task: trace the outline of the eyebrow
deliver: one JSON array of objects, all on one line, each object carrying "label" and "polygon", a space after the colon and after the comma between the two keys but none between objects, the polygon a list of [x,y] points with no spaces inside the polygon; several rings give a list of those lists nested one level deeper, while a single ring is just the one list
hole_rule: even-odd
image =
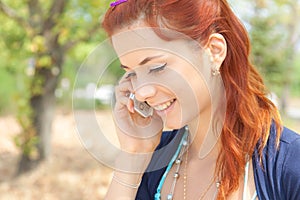
[{"label": "eyebrow", "polygon": [[[146,58],[137,65],[144,65],[152,60],[163,56],[164,55],[155,55],[157,56],[148,57]],[[129,67],[126,66],[121,64],[121,66],[120,67],[124,69],[128,69]]]},{"label": "eyebrow", "polygon": [[144,60],[139,63],[139,65],[143,65],[154,59],[161,57],[162,57],[162,55],[158,55],[156,56],[148,57],[144,59]]}]

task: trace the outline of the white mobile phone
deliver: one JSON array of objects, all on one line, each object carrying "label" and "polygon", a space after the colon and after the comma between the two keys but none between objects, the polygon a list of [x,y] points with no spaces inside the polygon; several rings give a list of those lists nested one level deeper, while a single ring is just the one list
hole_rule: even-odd
[{"label": "white mobile phone", "polygon": [[134,106],[134,110],[140,114],[142,116],[146,118],[152,116],[153,114],[153,108],[145,102],[141,102],[137,100],[136,99],[134,94],[132,93],[131,92],[129,98],[133,100]]}]

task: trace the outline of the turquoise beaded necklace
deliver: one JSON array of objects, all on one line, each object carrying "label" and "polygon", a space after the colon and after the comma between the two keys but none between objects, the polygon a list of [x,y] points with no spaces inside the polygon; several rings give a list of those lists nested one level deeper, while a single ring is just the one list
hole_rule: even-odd
[{"label": "turquoise beaded necklace", "polygon": [[[182,129],[184,129],[184,131],[182,138],[176,151],[169,163],[161,179],[157,188],[156,195],[155,193],[154,199],[157,200],[161,200],[161,193],[162,187],[165,181],[167,176],[171,169],[175,161],[179,162],[181,162],[177,159],[181,151],[183,146],[186,146],[188,141],[187,142],[188,134],[188,128],[186,125],[185,127],[178,131],[183,131]],[[168,197],[168,199],[172,199],[172,194],[169,194]]]},{"label": "turquoise beaded necklace", "polygon": [[[154,196],[154,200],[161,200],[161,193],[162,187],[165,182],[166,178],[172,167],[174,163],[178,164],[179,167],[181,160],[181,155],[185,152],[185,148],[184,150],[183,147],[188,148],[188,137],[189,133],[188,128],[186,125],[185,127],[179,130],[179,132],[184,131],[182,138],[176,151],[169,163],[159,183],[157,188],[156,193]],[[245,197],[246,191],[246,186],[248,181],[249,161],[250,160],[248,160],[245,167],[244,183],[243,194],[243,200],[246,199],[246,195]],[[172,186],[172,188],[173,190],[175,185],[178,177],[178,173],[177,171],[174,175],[174,182]],[[167,196],[167,200],[172,200],[173,198],[173,194],[172,192]],[[251,199],[252,200],[256,199],[257,195],[256,190]],[[217,190],[218,188],[220,183],[218,181],[217,184]]]}]

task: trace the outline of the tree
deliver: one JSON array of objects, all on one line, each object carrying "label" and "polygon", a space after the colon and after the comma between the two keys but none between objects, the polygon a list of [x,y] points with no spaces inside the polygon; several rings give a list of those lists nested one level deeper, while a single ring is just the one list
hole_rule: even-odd
[{"label": "tree", "polygon": [[294,77],[293,75],[296,71],[295,61],[297,52],[297,45],[299,45],[300,41],[300,26],[299,22],[300,16],[300,1],[298,0],[277,0],[278,5],[282,7],[283,7],[287,10],[287,14],[285,18],[282,18],[284,25],[285,23],[284,29],[287,33],[286,40],[287,51],[286,52],[286,65],[283,75],[285,81],[283,82],[283,86],[281,98],[281,109],[284,114],[286,113],[286,110],[288,99],[290,95],[290,88]]},{"label": "tree", "polygon": [[250,34],[252,42],[252,53],[254,61],[266,79],[267,84],[278,94],[281,96],[280,108],[283,114],[285,113],[287,103],[290,91],[290,86],[294,80],[294,75],[297,67],[294,65],[297,52],[296,49],[300,42],[300,25],[298,22],[300,18],[300,0],[278,0],[274,1],[268,0],[256,0],[251,2],[253,7],[253,11],[252,15],[247,17],[247,21],[249,21],[251,27],[250,30]]},{"label": "tree", "polygon": [[[22,150],[22,155],[19,166],[19,173],[29,170],[37,164],[49,156],[51,149],[50,141],[51,137],[50,135],[55,106],[55,97],[54,93],[59,81],[59,78],[62,71],[67,53],[80,42],[87,42],[94,38],[101,37],[101,32],[99,32],[99,18],[106,5],[108,5],[107,1],[79,0],[56,0],[46,1],[36,0],[16,1],[0,0],[0,11],[7,17],[3,23],[12,22],[17,29],[21,30],[22,40],[16,42],[22,50],[27,52],[21,55],[20,60],[30,60],[30,66],[32,70],[31,77],[28,78],[29,81],[26,96],[22,96],[22,100],[19,109],[22,109],[19,118],[20,123],[23,128],[23,132],[18,142]],[[7,44],[7,48],[10,50],[14,47]]]}]

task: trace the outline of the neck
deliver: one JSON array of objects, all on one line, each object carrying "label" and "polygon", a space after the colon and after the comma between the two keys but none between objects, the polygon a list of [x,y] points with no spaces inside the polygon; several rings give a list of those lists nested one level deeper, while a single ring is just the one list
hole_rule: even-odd
[{"label": "neck", "polygon": [[196,157],[201,160],[203,160],[209,158],[211,159],[216,160],[218,155],[220,145],[220,141],[218,136],[213,129],[214,126],[212,121],[213,117],[211,116],[211,112],[210,108],[208,108],[192,121],[188,125],[190,132],[190,141],[191,139],[190,151],[191,159],[196,158]]}]

